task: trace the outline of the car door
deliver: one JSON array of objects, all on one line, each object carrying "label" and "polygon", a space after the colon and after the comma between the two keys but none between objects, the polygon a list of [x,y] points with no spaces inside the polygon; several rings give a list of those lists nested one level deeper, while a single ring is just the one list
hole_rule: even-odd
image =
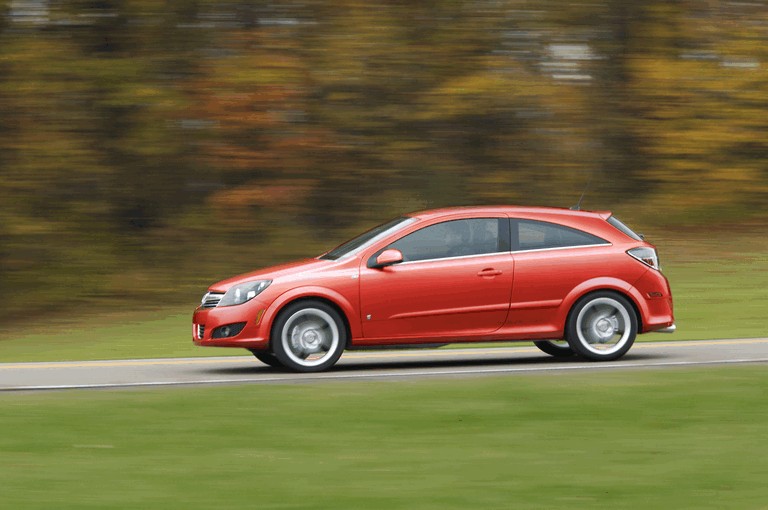
[{"label": "car door", "polygon": [[369,262],[385,249],[393,248],[402,251],[404,259],[402,263],[378,269],[363,261],[360,275],[362,330],[366,338],[383,338],[467,336],[493,332],[504,324],[508,311],[514,274],[514,262],[509,252],[509,227],[507,217],[481,217],[457,219],[433,223],[408,234],[378,250],[370,256]]}]

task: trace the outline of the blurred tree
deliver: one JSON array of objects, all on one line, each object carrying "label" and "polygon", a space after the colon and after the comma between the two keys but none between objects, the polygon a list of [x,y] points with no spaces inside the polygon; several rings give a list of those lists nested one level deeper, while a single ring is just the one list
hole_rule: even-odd
[{"label": "blurred tree", "polygon": [[768,191],[768,147],[764,134],[768,128],[768,73],[764,26],[768,13],[754,4],[733,4],[682,2],[673,8],[661,4],[648,11],[650,19],[647,28],[656,43],[647,47],[647,57],[634,63],[632,71],[637,79],[628,92],[643,106],[644,114],[637,121],[650,164],[643,178],[658,185],[659,192],[651,197],[653,204],[661,204],[676,214],[670,219],[694,215],[706,220],[759,211],[765,207]]},{"label": "blurred tree", "polygon": [[[5,170],[8,164],[9,153],[0,149],[0,293],[6,295],[10,290],[9,282],[10,276],[10,232],[7,221],[9,217],[10,200],[6,197],[10,197],[10,179]],[[0,58],[0,140],[4,139],[9,135],[11,128],[6,109],[9,101],[5,95],[7,88],[4,83],[9,73],[8,64]],[[0,35],[5,32],[9,23],[9,4],[3,1],[0,5]]]},{"label": "blurred tree", "polygon": [[462,0],[447,2],[332,0],[187,1],[129,0],[5,1],[0,7],[0,288],[16,296],[12,311],[45,309],[113,298],[176,295],[182,279],[192,287],[213,278],[285,258],[314,254],[367,226],[407,210],[472,203],[530,203],[571,206],[591,178],[586,208],[614,208],[658,221],[700,222],[727,212],[733,217],[764,212],[768,188],[768,144],[764,140],[768,88],[767,12],[762,4],[691,1],[630,3],[617,0]]}]

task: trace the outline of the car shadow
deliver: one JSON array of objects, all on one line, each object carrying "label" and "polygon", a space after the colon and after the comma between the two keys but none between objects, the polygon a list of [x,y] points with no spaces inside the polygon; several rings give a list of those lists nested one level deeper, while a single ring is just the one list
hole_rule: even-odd
[{"label": "car shadow", "polygon": [[[556,358],[545,354],[539,355],[534,354],[529,356],[513,356],[505,357],[501,356],[489,359],[466,358],[419,360],[344,360],[324,373],[348,373],[375,370],[400,370],[454,368],[470,368],[496,366],[522,366],[584,364],[591,362],[575,356],[568,358]],[[254,363],[246,366],[224,367],[205,369],[201,372],[218,375],[236,375],[278,373],[294,373],[282,368],[276,368],[265,365],[254,359]],[[666,356],[659,353],[644,353],[629,353],[614,363],[662,359]],[[601,362],[595,362],[595,367],[599,366]]]}]

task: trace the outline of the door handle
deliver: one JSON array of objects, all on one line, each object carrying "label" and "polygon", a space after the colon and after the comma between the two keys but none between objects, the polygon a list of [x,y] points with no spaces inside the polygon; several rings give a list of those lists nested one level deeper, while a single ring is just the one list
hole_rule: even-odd
[{"label": "door handle", "polygon": [[486,268],[477,273],[477,276],[484,277],[488,277],[500,275],[501,275],[503,271],[492,268]]}]

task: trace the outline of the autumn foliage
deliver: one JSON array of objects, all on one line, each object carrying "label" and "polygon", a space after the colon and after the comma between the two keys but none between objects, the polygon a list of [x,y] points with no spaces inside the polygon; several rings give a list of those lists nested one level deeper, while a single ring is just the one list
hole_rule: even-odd
[{"label": "autumn foliage", "polygon": [[310,0],[249,2],[124,0],[94,1],[0,1],[0,290],[16,297],[10,311],[66,309],[91,302],[179,302],[195,297],[210,279],[283,259],[317,254],[362,229],[408,210],[446,205],[500,203],[571,206],[589,181],[585,208],[618,210],[626,220],[662,227],[764,215],[768,196],[768,10],[761,4],[730,2],[602,0],[387,2]]}]

